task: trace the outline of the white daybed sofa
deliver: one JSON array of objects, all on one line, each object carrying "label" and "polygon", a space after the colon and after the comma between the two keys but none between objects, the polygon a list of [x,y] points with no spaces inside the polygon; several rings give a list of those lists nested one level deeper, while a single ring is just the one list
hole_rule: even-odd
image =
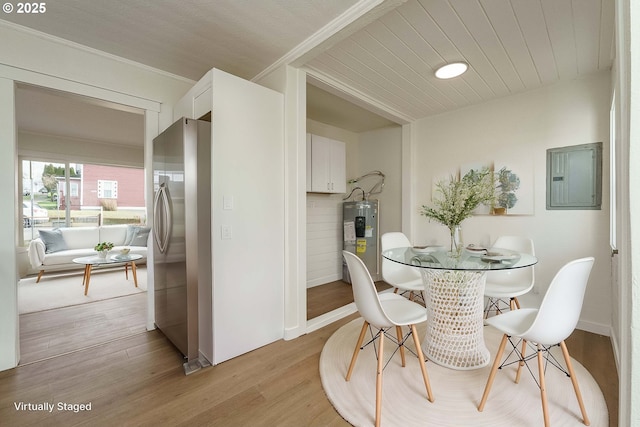
[{"label": "white daybed sofa", "polygon": [[29,242],[28,255],[31,266],[39,272],[36,282],[39,282],[45,271],[55,271],[71,269],[84,268],[84,264],[75,264],[72,260],[79,257],[97,255],[94,246],[100,242],[111,242],[115,245],[113,252],[128,246],[131,254],[139,254],[144,257],[135,264],[145,264],[147,255],[147,242],[150,230],[148,227],[128,225],[106,225],[108,226],[77,227],[46,229],[39,230],[39,237]]}]

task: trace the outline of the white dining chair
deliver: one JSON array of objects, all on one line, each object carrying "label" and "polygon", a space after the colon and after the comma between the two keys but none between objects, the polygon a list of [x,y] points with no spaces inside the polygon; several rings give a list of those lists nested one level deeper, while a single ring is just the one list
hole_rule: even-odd
[{"label": "white dining chair", "polygon": [[[424,283],[420,273],[416,268],[408,266],[383,258],[382,261],[382,280],[395,288],[393,293],[409,293],[409,299],[413,300],[413,297],[417,294],[421,296],[424,302]],[[403,232],[388,232],[381,235],[381,250],[383,251],[396,248],[412,246],[409,240]]]},{"label": "white dining chair", "polygon": [[[561,367],[549,353],[550,348],[560,345],[568,372],[564,371],[571,379],[585,426],[590,424],[579,388],[578,383],[565,342],[575,328],[579,319],[588,280],[594,261],[593,256],[572,261],[563,266],[553,279],[538,309],[528,308],[514,310],[486,320],[486,324],[496,328],[503,334],[478,410],[483,411],[498,368],[508,365],[510,360],[501,361],[508,340],[511,344],[517,357],[518,366],[514,382],[518,383],[522,367],[531,359],[536,358],[538,367],[538,379],[545,426],[550,426],[548,411],[545,378],[545,368],[544,357],[552,361],[552,366]],[[534,343],[537,350],[528,355],[526,354],[527,342]],[[518,350],[518,344],[513,342],[512,338],[522,339],[522,348]]]},{"label": "white dining chair", "polygon": [[[352,288],[357,309],[364,320],[345,379],[349,382],[367,330],[371,327],[376,332],[371,341],[379,340],[377,358],[376,393],[375,426],[379,426],[381,421],[382,389],[382,374],[384,367],[384,349],[385,335],[390,328],[395,329],[396,336],[386,336],[397,342],[403,368],[405,364],[405,342],[410,334],[413,338],[417,355],[429,402],[434,401],[428,375],[415,325],[427,321],[426,308],[399,295],[392,293],[378,294],[373,281],[366,267],[360,258],[351,252],[343,251],[352,282]],[[409,326],[409,332],[403,337],[402,326]]]},{"label": "white dining chair", "polygon": [[[487,272],[484,295],[487,299],[485,307],[485,317],[488,317],[490,312],[495,310],[496,314],[502,313],[502,306],[508,305],[510,309],[520,308],[520,304],[517,297],[530,292],[534,285],[535,281],[534,266],[524,268],[492,271]],[[500,236],[494,244],[492,248],[501,249],[506,249],[535,256],[534,242],[530,238],[519,236]]]}]

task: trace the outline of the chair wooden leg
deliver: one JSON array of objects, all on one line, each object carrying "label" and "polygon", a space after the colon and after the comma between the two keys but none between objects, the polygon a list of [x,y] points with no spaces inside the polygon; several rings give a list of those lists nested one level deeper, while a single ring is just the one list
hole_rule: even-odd
[{"label": "chair wooden leg", "polygon": [[381,412],[382,390],[382,376],[384,364],[384,334],[381,330],[380,336],[378,354],[377,368],[376,379],[376,401],[375,422],[375,426],[378,427],[380,426],[381,418]]},{"label": "chair wooden leg", "polygon": [[491,297],[488,297],[486,305],[484,309],[484,319],[488,319],[490,310],[490,306],[492,299]]},{"label": "chair wooden leg", "polygon": [[428,401],[433,402],[434,400],[430,383],[424,361],[424,358],[417,332],[415,325],[411,325],[412,336],[415,344],[419,362],[427,393]]},{"label": "chair wooden leg", "polygon": [[525,364],[524,359],[525,361],[525,356],[527,344],[527,341],[523,339],[522,342],[521,359],[518,366],[516,374],[515,383],[519,383],[522,368]]},{"label": "chair wooden leg", "polygon": [[583,422],[586,426],[590,426],[590,421],[588,418],[584,405],[581,393],[579,389],[577,378],[574,372],[570,356],[564,340],[560,344],[563,354],[570,376],[583,418]]},{"label": "chair wooden leg", "polygon": [[518,297],[514,297],[513,299],[513,303],[514,302],[517,309],[520,309],[521,307],[518,299],[516,298]]},{"label": "chair wooden leg", "polygon": [[398,339],[400,355],[401,355],[402,367],[406,367],[405,355],[404,346],[402,343],[403,336],[402,329],[400,326],[396,326],[397,339]]},{"label": "chair wooden leg", "polygon": [[39,282],[44,273],[44,270],[40,270],[37,277],[36,282],[36,283],[40,283]]},{"label": "chair wooden leg", "polygon": [[398,326],[396,326],[396,334],[398,337],[398,342],[400,345],[400,358],[402,361],[402,365],[403,369],[406,365],[407,367],[406,361],[404,355],[404,344],[402,344],[402,327]]},{"label": "chair wooden leg", "polygon": [[501,359],[507,342],[508,337],[505,333],[502,339],[498,350],[489,376],[485,388],[481,401],[478,407],[478,411],[482,412],[487,399],[496,374],[497,370],[501,363]]},{"label": "chair wooden leg", "polygon": [[538,343],[538,350],[537,355],[539,378],[539,382],[543,413],[544,419],[544,423],[545,427],[550,427],[548,412],[547,396],[546,389],[545,375],[544,368],[544,360],[542,347]]},{"label": "chair wooden leg", "polygon": [[347,374],[345,378],[346,381],[349,381],[359,353],[367,328],[370,324],[364,320],[362,329],[355,347],[354,351]]}]

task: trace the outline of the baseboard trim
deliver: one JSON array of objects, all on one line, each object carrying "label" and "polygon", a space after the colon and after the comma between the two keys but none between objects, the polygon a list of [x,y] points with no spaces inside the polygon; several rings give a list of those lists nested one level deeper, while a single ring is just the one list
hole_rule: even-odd
[{"label": "baseboard trim", "polygon": [[357,312],[357,307],[356,309],[355,303],[351,303],[317,317],[307,321],[306,333],[310,333],[321,328],[341,319],[354,313]]},{"label": "baseboard trim", "polygon": [[601,335],[611,337],[611,326],[602,324],[585,321],[579,321],[576,328],[582,330],[593,333]]},{"label": "baseboard trim", "polygon": [[342,274],[332,274],[334,275],[325,276],[307,281],[306,288],[310,288],[322,285],[336,281],[342,280]]},{"label": "baseboard trim", "polygon": [[[614,355],[614,359],[616,364],[616,368],[618,373],[618,378],[620,378],[620,374],[621,368],[620,366],[621,362],[621,358],[620,347],[618,337],[614,332],[610,336]],[[613,327],[612,330],[613,332]]]},{"label": "baseboard trim", "polygon": [[283,338],[286,341],[292,340],[297,338],[307,333],[306,328],[305,330],[306,325],[304,326],[297,326],[293,328],[285,328]]}]

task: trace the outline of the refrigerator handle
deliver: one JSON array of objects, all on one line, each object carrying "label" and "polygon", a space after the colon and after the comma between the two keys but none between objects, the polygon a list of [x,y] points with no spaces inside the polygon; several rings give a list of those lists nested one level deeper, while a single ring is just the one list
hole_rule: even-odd
[{"label": "refrigerator handle", "polygon": [[165,253],[168,245],[170,233],[170,228],[172,223],[170,203],[167,186],[163,182],[156,193],[154,200],[154,225],[153,229],[154,233],[154,237],[161,253]]}]

